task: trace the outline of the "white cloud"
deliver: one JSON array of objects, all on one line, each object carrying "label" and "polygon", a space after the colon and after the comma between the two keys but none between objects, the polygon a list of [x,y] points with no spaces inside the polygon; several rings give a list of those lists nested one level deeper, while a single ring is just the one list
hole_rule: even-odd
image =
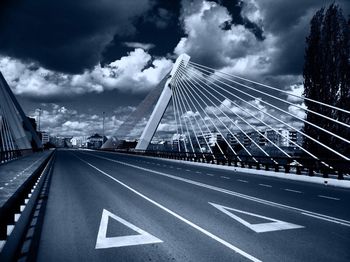
[{"label": "white cloud", "polygon": [[[204,63],[209,62],[214,66],[226,72],[249,75],[264,74],[270,69],[271,57],[276,50],[275,45],[276,38],[273,35],[266,33],[264,41],[259,41],[251,31],[242,25],[232,25],[231,29],[227,30],[222,30],[222,23],[233,20],[232,19],[226,8],[216,3],[207,1],[197,2],[196,6],[186,1],[184,5],[183,24],[187,36],[182,38],[176,47],[174,51],[177,55],[184,53],[188,53],[193,59]],[[254,1],[251,1],[249,5],[244,5],[243,11],[242,15],[261,23],[262,19],[261,15]]]},{"label": "white cloud", "polygon": [[[80,113],[76,110],[55,104],[47,104],[42,107],[40,120],[41,124],[41,131],[45,131],[50,133],[50,135],[77,136],[89,136],[95,133],[102,133],[102,117],[95,114]],[[118,107],[113,115],[107,115],[105,118],[105,134],[110,136],[114,134],[116,129],[122,124],[125,118],[126,111],[120,112]],[[37,119],[38,122],[39,108],[29,114],[29,115]]]},{"label": "white cloud", "polygon": [[60,97],[70,95],[75,95],[93,92],[101,92],[116,89],[126,92],[138,93],[148,91],[158,83],[170,69],[172,65],[172,61],[165,58],[157,58],[152,60],[152,56],[142,49],[137,48],[126,56],[105,66],[97,65],[94,69],[78,75],[69,75],[52,71],[39,67],[32,63],[25,63],[15,59],[7,57],[0,57],[0,70],[13,90],[15,94],[27,96],[42,97]]},{"label": "white cloud", "polygon": [[[293,95],[288,95],[287,99],[290,103],[291,102],[299,103],[303,101],[303,98],[299,98],[303,96],[304,89],[304,85],[302,84],[295,84],[290,86],[290,90],[286,90]],[[300,97],[295,97],[295,96],[299,96]]]},{"label": "white cloud", "polygon": [[147,43],[133,42],[125,42],[124,45],[131,48],[140,48],[147,51],[155,47],[155,45],[151,43]]},{"label": "white cloud", "polygon": [[288,108],[288,112],[292,114],[294,116],[298,117],[302,119],[305,119],[306,115],[306,114],[305,110],[302,110],[306,108],[306,106],[303,102],[302,104],[295,104],[302,108],[300,108],[290,105]]}]

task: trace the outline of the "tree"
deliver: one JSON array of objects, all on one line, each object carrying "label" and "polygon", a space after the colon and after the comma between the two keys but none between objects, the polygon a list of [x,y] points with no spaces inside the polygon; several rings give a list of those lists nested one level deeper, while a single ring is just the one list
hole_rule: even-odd
[{"label": "tree", "polygon": [[[305,61],[303,73],[304,79],[304,93],[305,97],[348,110],[350,109],[350,27],[343,15],[341,8],[333,2],[326,11],[323,8],[316,12],[310,23],[310,34],[306,40]],[[335,137],[328,134],[316,128],[309,124],[304,124],[304,131],[305,133],[326,145],[344,154],[350,154],[348,144]],[[306,114],[306,120],[316,125],[346,138],[350,141],[350,129],[309,112]],[[339,120],[344,123],[350,124],[350,118],[349,114],[305,100],[307,108],[328,117]],[[326,157],[336,157],[330,151],[321,146],[309,139],[305,139],[304,146],[306,149],[319,156]]]}]

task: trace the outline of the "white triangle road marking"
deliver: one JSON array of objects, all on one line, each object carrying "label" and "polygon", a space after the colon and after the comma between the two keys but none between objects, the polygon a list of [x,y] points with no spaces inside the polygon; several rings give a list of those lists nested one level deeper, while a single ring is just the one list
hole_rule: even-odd
[{"label": "white triangle road marking", "polygon": [[[158,243],[164,242],[163,241],[143,230],[137,227],[129,222],[114,214],[104,209],[103,210],[101,220],[97,237],[95,249],[103,249],[108,248],[129,246],[138,245]],[[122,236],[114,237],[106,237],[109,218],[112,218],[138,233],[137,235]]]},{"label": "white triangle road marking", "polygon": [[[237,221],[245,226],[249,228],[257,233],[269,232],[274,231],[284,230],[291,229],[304,228],[304,226],[302,226],[290,223],[264,216],[236,209],[209,202],[207,202],[216,208]],[[229,211],[233,211],[235,212],[252,216],[272,221],[273,222],[260,223],[256,224],[252,224],[243,219]]]}]

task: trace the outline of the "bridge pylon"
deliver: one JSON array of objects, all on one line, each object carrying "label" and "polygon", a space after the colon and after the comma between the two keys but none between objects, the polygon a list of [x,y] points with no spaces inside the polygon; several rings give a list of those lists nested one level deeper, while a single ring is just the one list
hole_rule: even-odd
[{"label": "bridge pylon", "polygon": [[164,86],[163,90],[153,111],[143,132],[137,145],[135,149],[138,150],[147,150],[148,147],[154,135],[170,101],[173,94],[172,89],[172,85],[174,78],[178,73],[180,67],[186,67],[191,57],[186,54],[181,54],[177,59],[172,69]]}]

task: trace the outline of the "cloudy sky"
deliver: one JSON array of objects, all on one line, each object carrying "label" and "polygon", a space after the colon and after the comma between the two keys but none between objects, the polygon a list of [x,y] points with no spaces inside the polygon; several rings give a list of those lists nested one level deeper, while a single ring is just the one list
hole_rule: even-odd
[{"label": "cloudy sky", "polygon": [[[101,121],[102,111],[106,112],[107,135],[112,135],[115,130],[171,68],[174,60],[179,54],[186,53],[190,55],[192,61],[263,82],[287,90],[298,92],[297,88],[302,82],[301,76],[306,36],[309,30],[309,22],[315,11],[333,1],[319,0],[219,0],[214,1],[194,0],[99,0],[64,0],[56,1],[0,0],[0,69],[28,115],[35,116],[38,108],[42,108],[42,129],[54,134],[67,135],[90,135],[101,130]],[[347,18],[350,13],[350,2],[346,0],[338,0]]]}]

